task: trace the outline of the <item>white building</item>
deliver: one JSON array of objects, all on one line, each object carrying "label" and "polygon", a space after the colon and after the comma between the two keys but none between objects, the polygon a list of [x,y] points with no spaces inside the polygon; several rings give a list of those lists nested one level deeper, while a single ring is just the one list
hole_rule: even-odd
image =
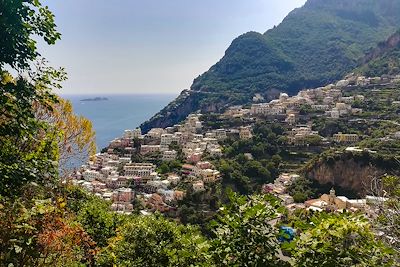
[{"label": "white building", "polygon": [[204,186],[204,182],[202,181],[198,181],[194,183],[193,184],[192,186],[194,191],[197,192],[205,190]]},{"label": "white building", "polygon": [[222,154],[222,149],[220,148],[208,148],[207,150],[212,157],[221,157],[223,153]]},{"label": "white building", "polygon": [[240,127],[240,129],[239,133],[240,139],[247,140],[252,138],[252,134],[251,129],[250,127]]},{"label": "white building", "polygon": [[124,166],[125,176],[135,177],[136,176],[142,177],[144,179],[149,178],[154,171],[155,171],[156,167],[154,164],[148,163],[131,163]]},{"label": "white building", "polygon": [[269,113],[270,105],[267,103],[261,103],[259,104],[253,104],[251,107],[250,113],[253,115],[265,115]]},{"label": "white building", "polygon": [[140,128],[137,128],[133,130],[125,130],[124,133],[124,138],[134,139],[138,139],[142,138],[142,133]]},{"label": "white building", "polygon": [[319,104],[317,105],[311,105],[311,107],[313,110],[320,111],[327,111],[329,109],[329,105],[323,105]]},{"label": "white building", "polygon": [[347,86],[349,85],[349,81],[347,80],[341,80],[339,81],[338,81],[336,85],[338,88],[342,88]]},{"label": "white building", "polygon": [[82,173],[82,177],[85,178],[83,179],[89,182],[92,181],[101,179],[103,175],[99,172],[94,170],[86,170]]},{"label": "white building", "polygon": [[205,183],[211,183],[216,181],[220,176],[220,172],[216,170],[210,169],[203,169],[205,170],[201,170],[200,175],[204,182]]},{"label": "white building", "polygon": [[338,134],[334,134],[333,137],[333,141],[337,143],[353,143],[358,141],[359,140],[359,136],[356,134],[344,134],[340,132]]},{"label": "white building", "polygon": [[167,179],[170,183],[172,185],[176,185],[180,182],[181,178],[181,177],[175,174],[170,174]]},{"label": "white building", "polygon": [[296,115],[292,113],[293,114],[288,114],[287,118],[285,119],[285,123],[286,121],[289,125],[293,125],[296,124]]},{"label": "white building", "polygon": [[337,108],[333,108],[330,112],[330,117],[334,119],[339,119],[340,117],[340,112]]},{"label": "white building", "polygon": [[161,138],[160,144],[163,145],[169,146],[173,141],[173,134],[163,134],[162,133]]},{"label": "white building", "polygon": [[160,139],[162,134],[166,131],[165,130],[161,128],[152,128],[146,135],[147,138],[154,139]]},{"label": "white building", "polygon": [[176,159],[177,157],[177,151],[173,150],[168,150],[163,152],[163,156],[162,160],[165,161],[172,161]]}]

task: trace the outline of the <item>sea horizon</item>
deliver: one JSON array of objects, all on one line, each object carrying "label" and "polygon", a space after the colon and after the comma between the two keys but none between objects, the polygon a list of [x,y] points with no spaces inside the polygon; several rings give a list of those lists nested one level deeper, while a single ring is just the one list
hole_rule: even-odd
[{"label": "sea horizon", "polygon": [[175,93],[159,93],[155,92],[143,93],[135,92],[137,93],[123,93],[125,92],[118,93],[114,93],[108,92],[110,93],[57,93],[57,95],[61,97],[68,96],[120,96],[124,95],[137,96],[148,96],[161,95],[161,96],[165,95],[172,96],[170,95],[177,96],[179,95],[179,92]]},{"label": "sea horizon", "polygon": [[[124,130],[129,129],[134,129],[138,127],[144,122],[149,119],[164,107],[177,96],[176,94],[134,93],[124,94],[101,93],[97,94],[58,94],[62,97],[72,102],[75,114],[83,116],[91,120],[96,134],[96,142],[98,151],[107,146],[110,141],[123,135]],[[95,101],[81,101],[83,96],[84,98],[103,97],[107,97],[109,100]]]}]

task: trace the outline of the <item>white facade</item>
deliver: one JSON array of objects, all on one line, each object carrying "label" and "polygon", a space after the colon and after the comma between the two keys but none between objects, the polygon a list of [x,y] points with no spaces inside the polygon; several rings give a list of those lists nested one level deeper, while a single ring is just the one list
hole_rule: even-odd
[{"label": "white facade", "polygon": [[125,176],[132,176],[130,177],[136,176],[144,178],[146,178],[150,177],[153,172],[154,172],[156,167],[154,164],[146,163],[131,163],[124,166]]},{"label": "white facade", "polygon": [[102,178],[103,175],[99,172],[94,170],[86,170],[82,173],[82,177],[85,178],[83,179],[90,182],[91,181],[97,180]]},{"label": "white facade", "polygon": [[252,138],[252,135],[251,128],[247,127],[241,127],[240,130],[239,134],[240,138],[240,139],[247,140]]},{"label": "white facade", "polygon": [[147,137],[151,139],[157,139],[161,138],[161,136],[165,131],[164,129],[160,128],[153,128],[146,134],[146,138]]},{"label": "white facade", "polygon": [[173,150],[169,151],[169,150],[163,152],[163,161],[172,161],[176,159],[177,157],[177,151]]},{"label": "white facade", "polygon": [[204,183],[203,181],[199,181],[194,183],[193,183],[192,187],[194,188],[192,189],[196,192],[202,191],[206,188],[204,188]]},{"label": "white facade", "polygon": [[173,134],[162,134],[161,136],[161,140],[160,144],[162,145],[166,145],[168,146],[172,143],[173,139]]},{"label": "white facade", "polygon": [[142,133],[140,128],[137,128],[133,130],[125,130],[124,133],[124,138],[135,139],[143,138],[142,137]]}]

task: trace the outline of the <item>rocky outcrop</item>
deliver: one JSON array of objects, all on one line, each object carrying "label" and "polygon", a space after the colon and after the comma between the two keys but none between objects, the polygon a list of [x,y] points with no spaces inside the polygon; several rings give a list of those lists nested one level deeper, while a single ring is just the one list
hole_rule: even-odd
[{"label": "rocky outcrop", "polygon": [[356,153],[346,152],[330,156],[323,155],[304,169],[305,176],[310,179],[317,182],[322,186],[327,185],[339,188],[347,189],[353,193],[352,195],[357,195],[362,196],[367,193],[372,177],[378,177],[386,173],[394,173],[398,172],[398,166],[394,157],[384,157],[367,153]]},{"label": "rocky outcrop", "polygon": [[357,193],[363,194],[366,190],[366,187],[370,182],[373,174],[382,174],[383,172],[375,167],[371,166],[365,165],[352,159],[348,160],[339,160],[335,162],[331,165],[322,163],[314,166],[307,175],[307,177],[318,182],[319,184],[324,185],[330,185],[338,187],[345,188],[349,189]]}]

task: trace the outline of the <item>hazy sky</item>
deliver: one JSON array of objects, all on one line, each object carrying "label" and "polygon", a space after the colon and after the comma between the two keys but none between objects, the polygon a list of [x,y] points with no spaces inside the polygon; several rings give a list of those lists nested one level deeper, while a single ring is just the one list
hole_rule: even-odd
[{"label": "hazy sky", "polygon": [[248,31],[264,32],[280,22],[291,10],[304,4],[305,0],[139,0],[46,0],[44,1],[56,15],[56,22],[63,39],[50,48],[40,45],[41,53],[55,66],[62,66],[66,68],[69,78],[61,92],[65,94],[86,93],[176,93],[190,86],[194,78],[206,71],[222,57],[226,49],[234,38]]}]

